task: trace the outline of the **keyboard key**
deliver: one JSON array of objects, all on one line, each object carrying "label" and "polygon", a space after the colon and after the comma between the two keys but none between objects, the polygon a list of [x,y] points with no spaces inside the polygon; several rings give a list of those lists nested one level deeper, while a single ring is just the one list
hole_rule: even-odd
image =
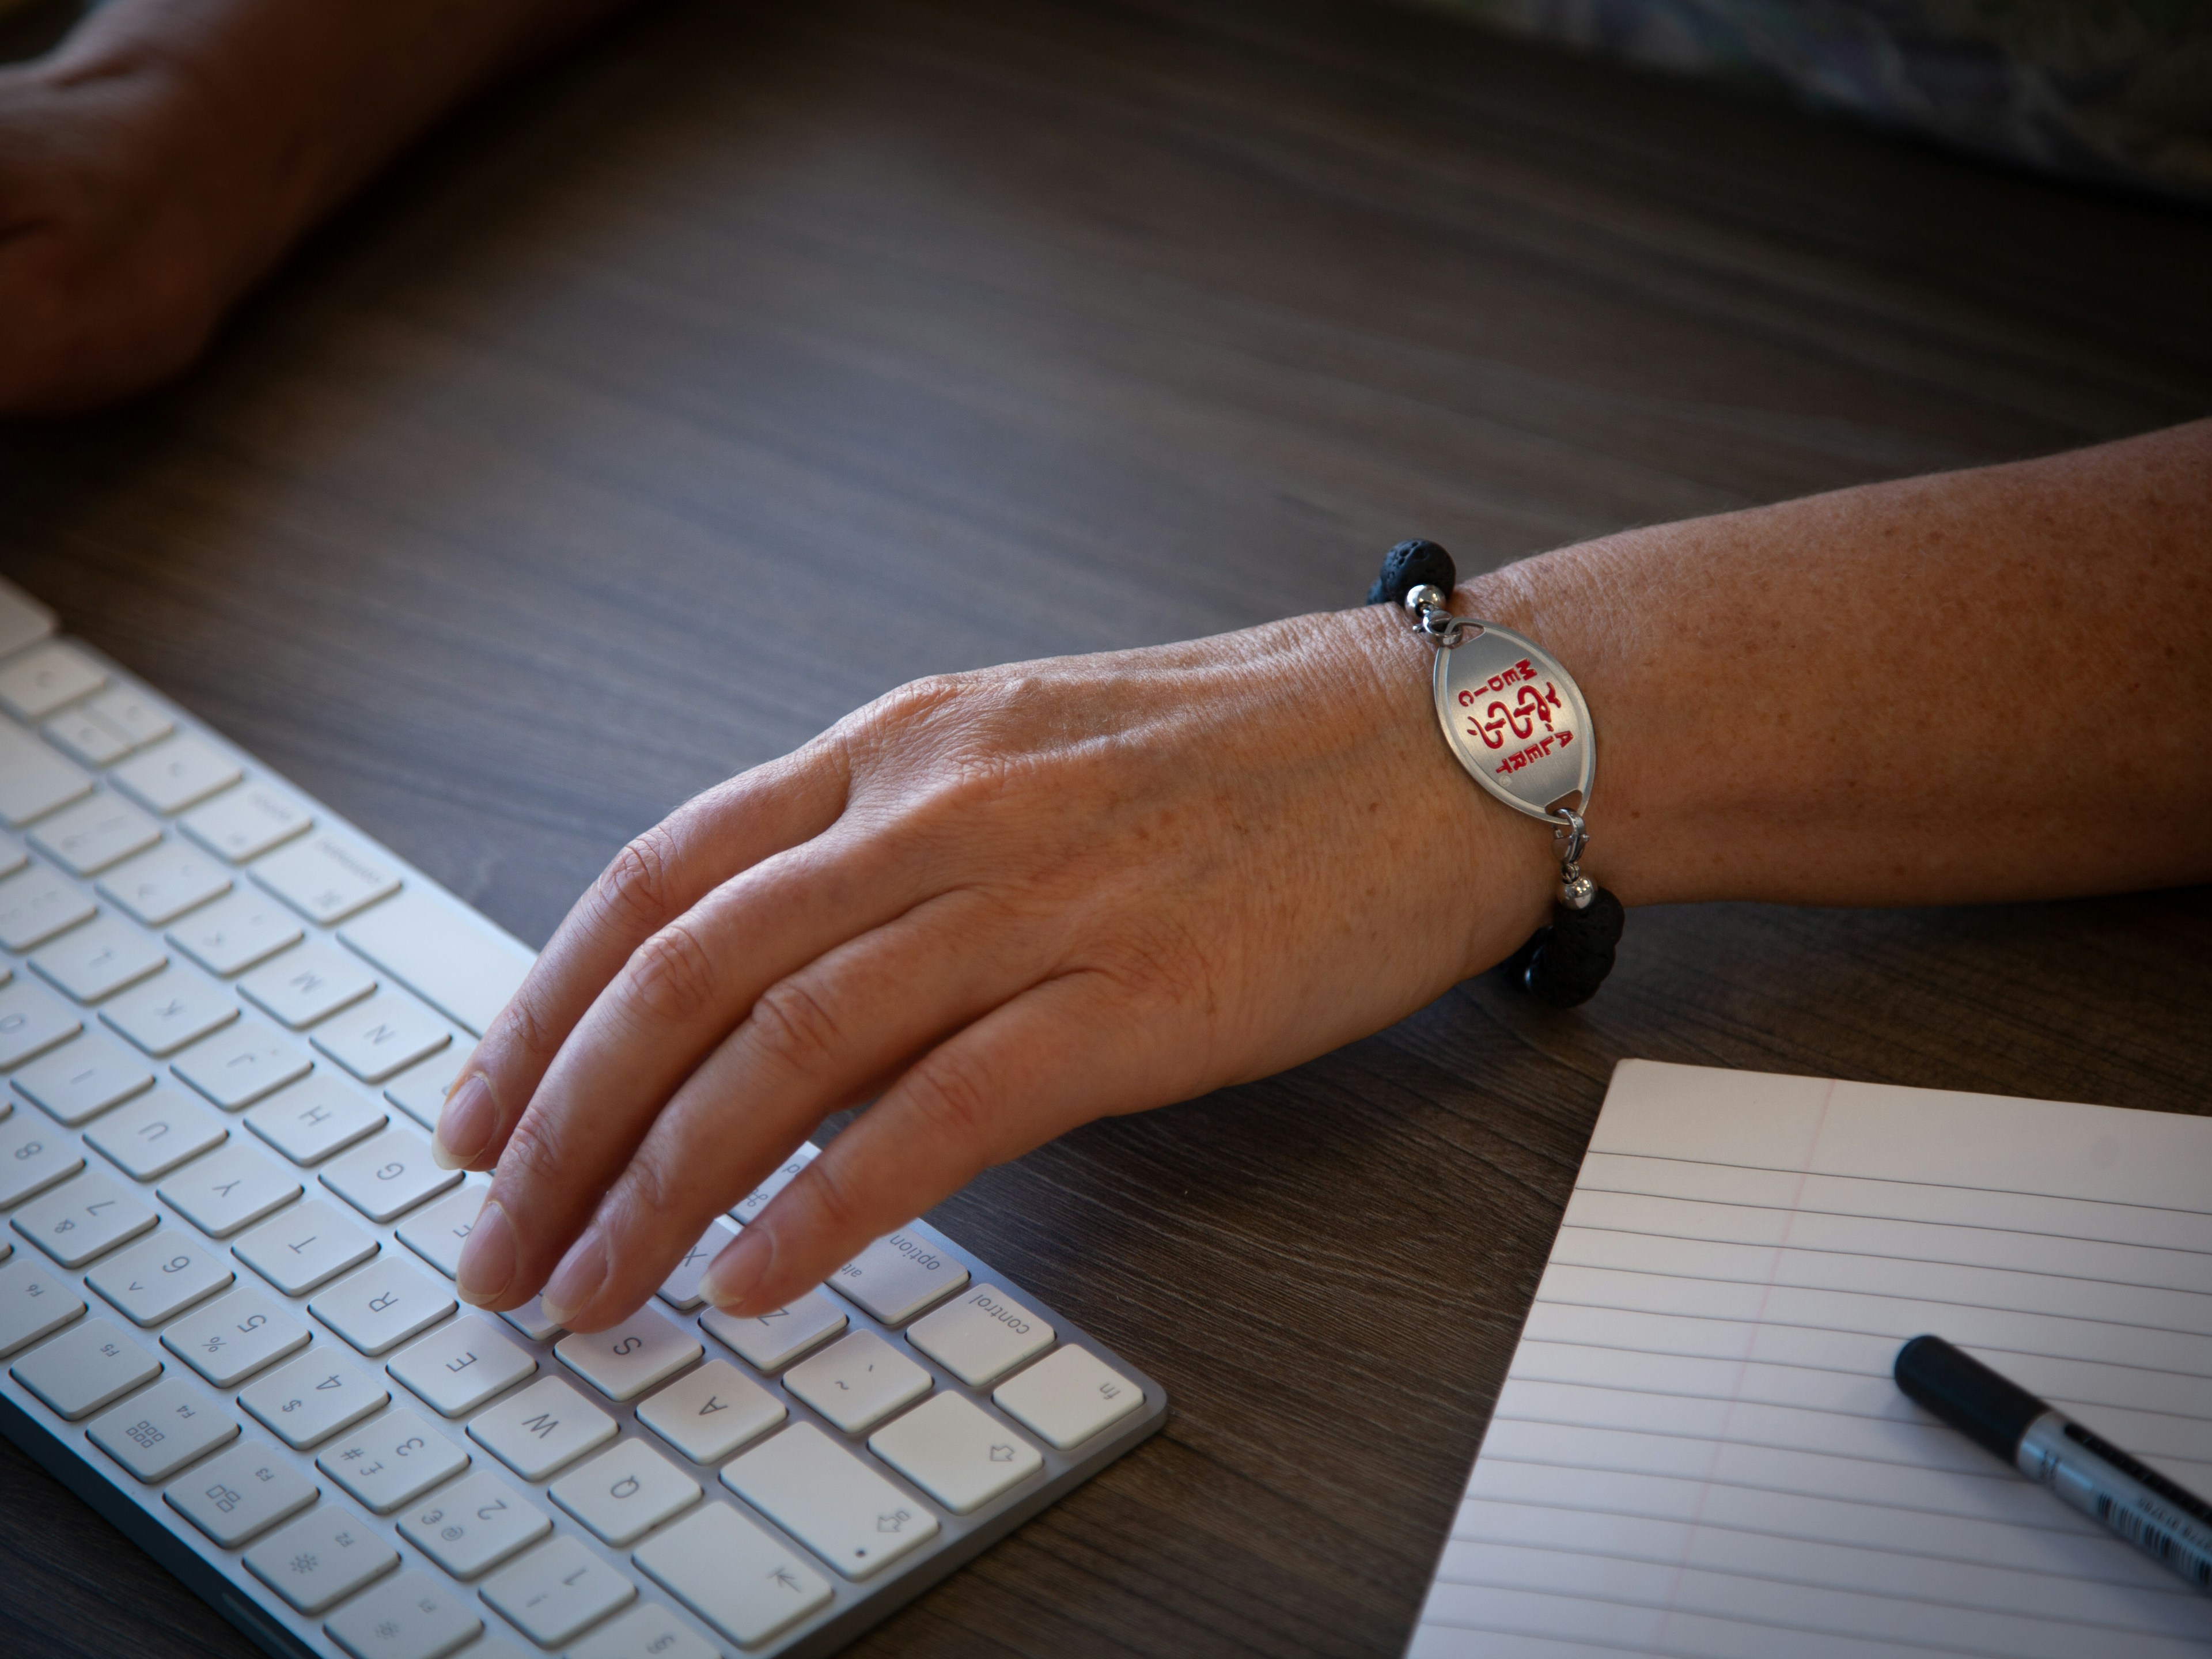
[{"label": "keyboard key", "polygon": [[210,1237],[220,1240],[253,1224],[297,1198],[304,1188],[286,1168],[256,1146],[234,1142],[187,1165],[164,1180],[157,1190],[159,1196]]},{"label": "keyboard key", "polygon": [[793,1366],[784,1376],[785,1387],[846,1433],[860,1433],[930,1391],[934,1382],[930,1373],[871,1331],[861,1330],[850,1334],[822,1352]]},{"label": "keyboard key", "polygon": [[344,1083],[327,1075],[316,1075],[288,1087],[246,1114],[246,1127],[297,1164],[313,1165],[381,1130],[388,1121],[387,1114]]},{"label": "keyboard key", "polygon": [[704,1350],[692,1335],[647,1308],[613,1328],[593,1334],[565,1335],[555,1346],[556,1356],[604,1394],[617,1401],[628,1401],[691,1364]]},{"label": "keyboard key", "polygon": [[45,818],[29,833],[28,841],[72,874],[90,877],[158,842],[161,838],[161,824],[130,804],[112,795],[99,793]]},{"label": "keyboard key", "polygon": [[238,1548],[313,1503],[319,1492],[315,1484],[263,1443],[241,1444],[217,1456],[165,1491],[165,1500],[222,1548]]},{"label": "keyboard key", "polygon": [[324,1628],[355,1659],[443,1659],[482,1632],[484,1624],[464,1600],[426,1572],[412,1570],[374,1588],[333,1615]]},{"label": "keyboard key", "polygon": [[1146,1400],[1143,1389],[1083,1347],[1066,1346],[996,1389],[992,1397],[995,1404],[1060,1450],[1069,1449],[1140,1407]]},{"label": "keyboard key", "polygon": [[42,725],[43,735],[82,764],[96,769],[106,767],[131,752],[133,745],[126,736],[88,707],[63,712]]},{"label": "keyboard key", "polygon": [[18,952],[30,950],[96,914],[96,906],[76,887],[46,866],[37,865],[0,880],[0,945]]},{"label": "keyboard key", "polygon": [[87,1285],[141,1327],[162,1324],[189,1307],[235,1282],[235,1274],[220,1249],[182,1229],[167,1228],[118,1254],[87,1277]]},{"label": "keyboard key", "polygon": [[21,1258],[0,1265],[0,1358],[67,1326],[84,1313],[87,1306],[70,1283],[57,1275],[43,1262]]},{"label": "keyboard key", "polygon": [[661,1298],[680,1310],[689,1311],[700,1306],[704,1299],[699,1286],[707,1268],[717,1253],[738,1237],[739,1230],[735,1224],[719,1216],[674,1268],[657,1292]]},{"label": "keyboard key", "polygon": [[385,1090],[385,1098],[402,1109],[426,1130],[434,1132],[446,1098],[468,1054],[455,1044],[391,1080]]},{"label": "keyboard key", "polygon": [[817,1290],[810,1291],[783,1308],[763,1315],[741,1319],[712,1308],[701,1312],[700,1327],[762,1371],[771,1373],[846,1329],[849,1316],[830,1297]]},{"label": "keyboard key", "polygon": [[529,1302],[516,1309],[503,1312],[500,1316],[518,1330],[535,1341],[544,1341],[559,1334],[562,1328],[544,1312],[541,1297],[532,1297]]},{"label": "keyboard key", "polygon": [[169,738],[112,770],[109,779],[118,788],[163,816],[175,814],[229,787],[243,776],[240,767],[205,741],[187,733]]},{"label": "keyboard key", "polygon": [[465,1172],[440,1169],[433,1158],[429,1142],[410,1127],[394,1127],[358,1146],[323,1170],[319,1178],[325,1185],[377,1223],[387,1223],[422,1203],[462,1183]]},{"label": "keyboard key", "polygon": [[484,1412],[469,1424],[467,1433],[527,1481],[542,1480],[615,1437],[617,1426],[614,1419],[559,1377],[545,1377]]},{"label": "keyboard key", "polygon": [[237,1437],[240,1429],[219,1402],[208,1398],[198,1385],[173,1374],[92,1420],[86,1431],[89,1439],[143,1482],[152,1484],[164,1480],[190,1462]]},{"label": "keyboard key", "polygon": [[994,1285],[979,1287],[915,1322],[907,1332],[907,1339],[916,1349],[940,1363],[970,1387],[983,1388],[1051,1346],[1056,1339],[1053,1326]]},{"label": "keyboard key", "polygon": [[179,828],[188,836],[232,864],[246,863],[307,830],[313,818],[297,801],[265,784],[249,781],[210,799],[179,819]]},{"label": "keyboard key", "polygon": [[302,945],[261,968],[239,982],[240,993],[283,1024],[299,1030],[370,994],[376,989],[377,980],[358,962],[318,941]]},{"label": "keyboard key", "polygon": [[300,941],[305,936],[300,924],[289,911],[259,892],[240,890],[179,921],[166,936],[169,942],[215,975],[226,977],[241,972]]},{"label": "keyboard key", "polygon": [[899,1325],[935,1302],[967,1285],[969,1276],[965,1267],[917,1232],[907,1229],[876,1241],[830,1278],[830,1285],[886,1324]]},{"label": "keyboard key", "polygon": [[728,1362],[717,1358],[709,1361],[639,1404],[637,1419],[696,1463],[720,1464],[747,1443],[784,1421],[788,1411],[781,1401]]},{"label": "keyboard key", "polygon": [[730,1641],[745,1649],[757,1646],[830,1601],[834,1587],[797,1553],[740,1514],[733,1505],[722,1502],[708,1504],[637,1551],[633,1559],[639,1567]]},{"label": "keyboard key", "polygon": [[42,644],[14,657],[0,668],[0,706],[26,722],[39,720],[106,684],[107,674],[99,665],[72,645],[57,641]]},{"label": "keyboard key", "polygon": [[376,1515],[387,1514],[469,1467],[470,1455],[412,1411],[397,1408],[372,1419],[352,1436],[333,1443],[317,1457],[318,1467]]},{"label": "keyboard key", "polygon": [[52,749],[11,725],[0,724],[0,822],[10,828],[20,828],[64,804],[92,793],[91,778]]},{"label": "keyboard key", "polygon": [[154,1073],[139,1058],[101,1032],[88,1032],[17,1072],[13,1079],[14,1086],[58,1121],[76,1127],[153,1085]]},{"label": "keyboard key", "polygon": [[82,1003],[95,1003],[162,969],[168,960],[159,944],[117,918],[103,917],[67,933],[32,957],[29,965],[48,981]]},{"label": "keyboard key", "polygon": [[21,842],[10,836],[0,836],[0,877],[11,875],[25,868],[29,861]]},{"label": "keyboard key", "polygon": [[398,1530],[450,1574],[460,1579],[474,1578],[551,1530],[550,1518],[489,1470],[480,1469],[434,1495],[400,1517]]},{"label": "keyboard key", "polygon": [[487,1579],[481,1592],[486,1601],[543,1647],[563,1644],[635,1597],[635,1587],[627,1577],[598,1559],[574,1537],[561,1535]]},{"label": "keyboard key", "polygon": [[425,891],[410,890],[356,916],[339,931],[341,941],[478,1037],[520,985],[533,959],[533,953],[483,921]]},{"label": "keyboard key", "polygon": [[458,1304],[446,1286],[417,1267],[395,1255],[386,1255],[373,1265],[319,1294],[309,1305],[312,1313],[354,1346],[373,1357],[381,1355],[450,1316]]},{"label": "keyboard key", "polygon": [[803,1142],[783,1164],[729,1212],[741,1224],[750,1224],[764,1210],[769,1201],[817,1155],[818,1150],[811,1143]]},{"label": "keyboard key", "polygon": [[549,1489],[554,1501],[610,1546],[624,1548],[665,1521],[699,1501],[703,1492],[698,1483],[639,1438],[626,1438],[562,1478]]},{"label": "keyboard key", "polygon": [[79,1268],[100,1255],[153,1229],[159,1214],[138,1193],[100,1170],[89,1170],[79,1175],[21,1210],[11,1222],[15,1230],[64,1267]]},{"label": "keyboard key", "polygon": [[733,1461],[721,1473],[722,1482],[848,1578],[865,1579],[938,1534],[939,1524],[933,1515],[811,1424],[798,1423]]},{"label": "keyboard key", "polygon": [[206,1106],[171,1089],[157,1089],[112,1112],[86,1133],[85,1140],[137,1182],[154,1181],[227,1140],[228,1127]]},{"label": "keyboard key", "polygon": [[969,1400],[956,1394],[942,1393],[875,1432],[868,1441],[869,1449],[955,1514],[968,1514],[1042,1470],[1042,1454],[1018,1432],[997,1421]]},{"label": "keyboard key", "polygon": [[536,1357],[510,1340],[491,1319],[468,1313],[394,1357],[387,1364],[387,1372],[447,1418],[468,1414],[501,1392],[533,1374],[539,1368]]},{"label": "keyboard key", "polygon": [[313,922],[325,926],[337,923],[399,889],[400,880],[380,856],[349,840],[319,832],[291,842],[261,858],[250,867],[253,878]]},{"label": "keyboard key", "polygon": [[227,1390],[307,1346],[312,1336],[307,1323],[259,1290],[250,1286],[226,1295],[170,1327],[161,1337],[163,1346],[185,1361],[212,1385]]},{"label": "keyboard key", "polygon": [[83,1169],[85,1162],[72,1139],[24,1114],[0,1122],[0,1208],[12,1207]]},{"label": "keyboard key", "polygon": [[205,855],[175,842],[165,842],[108,871],[96,884],[98,890],[140,922],[156,928],[228,891],[233,884],[228,872]]},{"label": "keyboard key", "polygon": [[623,1613],[569,1650],[568,1659],[720,1659],[719,1650],[690,1630],[664,1607],[647,1601]]},{"label": "keyboard key", "polygon": [[127,686],[116,684],[90,699],[84,708],[125,737],[133,748],[142,748],[170,734],[175,724],[165,710],[148,697]]},{"label": "keyboard key", "polygon": [[0,1071],[9,1070],[58,1046],[83,1030],[80,1019],[55,997],[38,986],[18,981],[0,988]]},{"label": "keyboard key", "polygon": [[326,1200],[311,1196],[245,1234],[233,1246],[233,1254],[288,1297],[303,1296],[378,1255],[379,1240],[349,1213]]},{"label": "keyboard key", "polygon": [[314,1047],[365,1083],[378,1085],[451,1043],[452,1038],[443,1022],[391,991],[382,991],[356,1007],[319,1026],[310,1039]]},{"label": "keyboard key", "polygon": [[331,1348],[317,1348],[246,1389],[238,1397],[239,1404],[295,1450],[309,1449],[389,1403],[389,1390]]},{"label": "keyboard key", "polygon": [[17,1360],[11,1368],[12,1375],[58,1414],[69,1421],[79,1421],[161,1374],[163,1363],[138,1346],[122,1328],[103,1317],[88,1318]]},{"label": "keyboard key", "polygon": [[244,1557],[246,1567],[301,1613],[317,1615],[398,1566],[400,1559],[374,1528],[337,1504],[325,1504],[271,1535]]},{"label": "keyboard key", "polygon": [[488,1187],[483,1182],[470,1182],[411,1216],[397,1229],[398,1238],[449,1279],[456,1278],[460,1251],[480,1212]]},{"label": "keyboard key", "polygon": [[238,1004],[222,988],[210,984],[185,969],[173,966],[112,1000],[100,1011],[101,1020],[156,1059],[164,1059],[239,1018]]},{"label": "keyboard key", "polygon": [[178,1055],[170,1068],[175,1075],[226,1110],[238,1110],[307,1075],[313,1068],[313,1060],[258,1022],[240,1020]]}]

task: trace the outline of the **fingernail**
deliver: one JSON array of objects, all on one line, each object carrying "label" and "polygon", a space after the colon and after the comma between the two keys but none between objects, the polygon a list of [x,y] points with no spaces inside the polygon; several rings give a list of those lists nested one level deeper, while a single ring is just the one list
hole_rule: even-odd
[{"label": "fingernail", "polygon": [[761,1228],[749,1228],[718,1254],[701,1280],[701,1293],[719,1310],[731,1313],[744,1313],[746,1298],[766,1275],[774,1257],[773,1242]]},{"label": "fingernail", "polygon": [[514,1276],[518,1247],[512,1223],[499,1202],[487,1201],[477,1218],[465,1241],[458,1266],[457,1291],[461,1298],[475,1305],[486,1306],[507,1290]]},{"label": "fingernail", "polygon": [[565,1328],[593,1298],[607,1276],[607,1255],[601,1233],[594,1227],[573,1245],[542,1291],[539,1302],[547,1316]]},{"label": "fingernail", "polygon": [[434,1159],[441,1170],[465,1169],[482,1155],[491,1138],[495,1120],[493,1102],[487,1080],[482,1073],[471,1073],[448,1096],[441,1110],[432,1147]]}]

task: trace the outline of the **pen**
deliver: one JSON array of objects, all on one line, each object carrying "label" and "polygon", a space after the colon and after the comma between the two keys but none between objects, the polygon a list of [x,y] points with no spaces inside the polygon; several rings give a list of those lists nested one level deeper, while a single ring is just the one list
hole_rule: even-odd
[{"label": "pen", "polygon": [[1938,1336],[1924,1334],[1905,1343],[1894,1359],[1894,1381],[1909,1397],[2055,1493],[2060,1498],[2179,1573],[2201,1590],[2212,1590],[2212,1505],[2107,1442]]}]

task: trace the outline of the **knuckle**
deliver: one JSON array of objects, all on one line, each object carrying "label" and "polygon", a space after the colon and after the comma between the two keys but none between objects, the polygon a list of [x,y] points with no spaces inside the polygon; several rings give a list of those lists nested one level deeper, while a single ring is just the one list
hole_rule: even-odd
[{"label": "knuckle", "polygon": [[647,939],[633,954],[626,972],[627,989],[635,1003],[661,1021],[687,1023],[710,1009],[716,999],[717,980],[713,957],[691,926],[682,921],[667,924]]},{"label": "knuckle", "polygon": [[766,1061],[788,1073],[803,1074],[842,1051],[842,1030],[836,1016],[805,981],[795,977],[779,981],[760,995],[749,1018],[748,1042]]},{"label": "knuckle", "polygon": [[933,1139],[947,1146],[967,1148],[979,1156],[989,1146],[997,1127],[1000,1092],[982,1061],[957,1048],[939,1050],[916,1066],[907,1079],[910,1100]]},{"label": "knuckle", "polygon": [[632,929],[658,926],[674,907],[672,873],[678,853],[676,832],[665,822],[636,836],[620,851],[599,878],[594,890],[595,908],[605,920]]},{"label": "knuckle", "polygon": [[820,1226],[830,1237],[855,1237],[868,1231],[872,1222],[862,1194],[854,1187],[849,1175],[835,1160],[819,1160],[806,1171],[809,1203]]},{"label": "knuckle", "polygon": [[526,1188],[550,1186],[557,1181],[563,1164],[563,1138],[554,1115],[539,1109],[526,1111],[515,1128],[500,1158],[498,1173],[501,1182],[518,1182]]}]

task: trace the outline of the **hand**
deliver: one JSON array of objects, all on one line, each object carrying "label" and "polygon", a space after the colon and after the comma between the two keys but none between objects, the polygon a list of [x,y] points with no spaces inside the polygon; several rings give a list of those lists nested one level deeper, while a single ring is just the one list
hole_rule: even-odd
[{"label": "hand", "polygon": [[438,1129],[441,1158],[497,1172],[459,1268],[462,1294],[480,1306],[514,1308],[543,1289],[549,1315],[573,1330],[604,1329],[637,1310],[719,1214],[755,1188],[828,1113],[876,1099],[709,1267],[705,1294],[741,1315],[781,1306],[975,1175],[1092,1117],[1154,1107],[1280,1070],[1386,1024],[1511,951],[1542,919],[1557,872],[1546,832],[1486,799],[1447,752],[1431,703],[1429,649],[1383,609],[1295,620],[1189,644],[1024,665],[915,683],[878,701],[794,754],[705,793],[626,848],[572,912],[464,1069]]}]

